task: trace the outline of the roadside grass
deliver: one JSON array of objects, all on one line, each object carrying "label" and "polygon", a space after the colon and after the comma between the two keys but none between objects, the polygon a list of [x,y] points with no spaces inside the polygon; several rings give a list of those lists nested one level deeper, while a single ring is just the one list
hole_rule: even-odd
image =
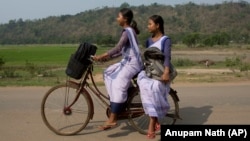
[{"label": "roadside grass", "polygon": [[224,83],[231,82],[236,83],[242,81],[250,81],[250,74],[246,72],[235,72],[237,73],[231,72],[224,72],[220,73],[178,73],[178,75],[174,81],[172,82],[177,83],[209,83],[220,82]]},{"label": "roadside grass", "polygon": [[[0,86],[52,86],[66,81],[67,77],[65,73],[66,68],[70,55],[75,52],[78,46],[77,44],[68,44],[64,45],[8,45],[0,46],[0,58],[4,63],[0,67]],[[231,73],[205,74],[193,73],[195,74],[185,73],[179,73],[175,81],[176,82],[187,82],[192,83],[211,82],[223,82],[235,80],[239,81],[241,80],[246,81],[250,80],[248,73],[248,71],[244,72],[233,72]],[[174,58],[172,61],[177,69],[186,69],[190,68],[207,69],[203,62],[202,64],[196,60],[192,60],[187,55],[187,58],[182,58],[180,54],[180,58]],[[115,60],[109,61],[105,63],[96,63],[94,70],[94,77],[98,77],[97,84],[99,85],[103,85],[102,77],[100,78],[104,69],[109,65],[118,61],[116,58]],[[209,66],[210,69],[215,69],[228,68],[224,60],[220,61],[216,61],[213,65]],[[96,54],[100,54],[106,51],[111,48],[105,47],[99,47]],[[189,51],[194,49],[187,50],[187,48],[181,46],[176,49],[172,50],[181,50],[189,52]],[[248,47],[243,48],[247,51],[249,51]],[[235,48],[232,47],[232,50],[236,51]],[[193,54],[189,55],[193,57]],[[229,60],[233,62],[235,60]],[[231,49],[227,47],[226,49]]]}]

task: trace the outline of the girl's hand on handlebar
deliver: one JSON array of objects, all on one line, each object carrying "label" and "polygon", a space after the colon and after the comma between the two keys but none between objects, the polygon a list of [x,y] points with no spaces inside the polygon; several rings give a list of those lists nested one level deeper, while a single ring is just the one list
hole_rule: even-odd
[{"label": "girl's hand on handlebar", "polygon": [[99,56],[91,56],[91,58],[95,61],[101,61],[101,57]]},{"label": "girl's hand on handlebar", "polygon": [[90,57],[95,61],[107,61],[108,55],[109,54],[105,53],[101,55],[97,55]]}]

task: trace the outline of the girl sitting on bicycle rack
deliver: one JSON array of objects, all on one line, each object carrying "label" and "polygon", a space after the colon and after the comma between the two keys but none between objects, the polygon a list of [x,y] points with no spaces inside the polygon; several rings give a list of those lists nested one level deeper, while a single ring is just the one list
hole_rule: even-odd
[{"label": "girl sitting on bicycle rack", "polygon": [[169,104],[167,100],[167,96],[170,90],[170,74],[171,46],[171,39],[164,35],[164,22],[161,16],[157,15],[154,15],[149,18],[148,23],[148,29],[151,34],[152,32],[152,36],[147,40],[146,45],[147,48],[156,47],[158,48],[160,53],[162,52],[164,55],[164,65],[162,68],[162,74],[159,74],[158,80],[153,77],[148,76],[148,72],[146,70],[148,69],[146,69],[142,71],[138,74],[137,81],[139,86],[141,97],[142,102],[145,113],[149,115],[150,117],[150,122],[148,128],[148,132],[147,137],[151,139],[156,137],[155,136],[155,131],[160,130],[160,123],[158,122],[158,118],[164,117],[166,114],[169,108]]},{"label": "girl sitting on bicycle rack", "polygon": [[117,57],[118,54],[123,56],[121,61],[108,67],[104,72],[104,82],[110,99],[111,113],[108,120],[106,121],[104,125],[100,126],[100,129],[105,130],[117,125],[117,114],[123,110],[123,105],[127,98],[127,91],[131,83],[131,78],[141,71],[143,66],[139,49],[138,45],[137,36],[135,35],[139,34],[139,30],[137,29],[137,25],[133,18],[133,13],[129,8],[125,8],[120,10],[117,19],[118,24],[123,28],[121,37],[118,43],[114,48],[103,54],[92,57],[96,61],[100,61],[108,59],[106,58],[111,58]]}]

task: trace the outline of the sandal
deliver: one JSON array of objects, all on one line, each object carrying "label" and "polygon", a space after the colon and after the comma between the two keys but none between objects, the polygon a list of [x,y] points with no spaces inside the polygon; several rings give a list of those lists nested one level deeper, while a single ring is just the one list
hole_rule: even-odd
[{"label": "sandal", "polygon": [[155,128],[156,133],[158,131],[160,131],[161,127],[162,126],[158,123],[156,123]]},{"label": "sandal", "polygon": [[105,123],[105,124],[98,127],[100,130],[106,130],[114,127],[118,124],[116,123]]},{"label": "sandal", "polygon": [[155,132],[150,132],[152,133],[148,133],[147,136],[148,139],[154,139],[156,135]]}]

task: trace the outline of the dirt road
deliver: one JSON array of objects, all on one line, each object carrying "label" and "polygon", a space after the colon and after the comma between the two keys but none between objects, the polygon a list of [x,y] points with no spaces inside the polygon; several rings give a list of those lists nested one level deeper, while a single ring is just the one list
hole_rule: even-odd
[{"label": "dirt road", "polygon": [[[98,131],[97,126],[103,123],[106,119],[105,112],[100,105],[96,104],[94,118],[87,126],[85,130],[78,135],[72,136],[59,136],[50,131],[43,123],[40,113],[40,104],[43,96],[50,87],[0,87],[0,141],[43,141],[47,140],[60,141],[84,141],[82,140],[93,141],[100,140],[105,141],[109,140],[110,141],[117,140],[121,141],[134,140],[141,141],[146,140],[145,135],[141,135],[128,125],[128,121],[120,121],[119,126],[111,130],[105,131]],[[250,124],[250,82],[243,82],[245,83],[227,84],[229,83],[213,84],[173,84],[172,87],[177,90],[180,98],[180,114],[183,119],[177,122],[177,124]],[[157,136],[156,140],[160,140],[160,136]]]}]

